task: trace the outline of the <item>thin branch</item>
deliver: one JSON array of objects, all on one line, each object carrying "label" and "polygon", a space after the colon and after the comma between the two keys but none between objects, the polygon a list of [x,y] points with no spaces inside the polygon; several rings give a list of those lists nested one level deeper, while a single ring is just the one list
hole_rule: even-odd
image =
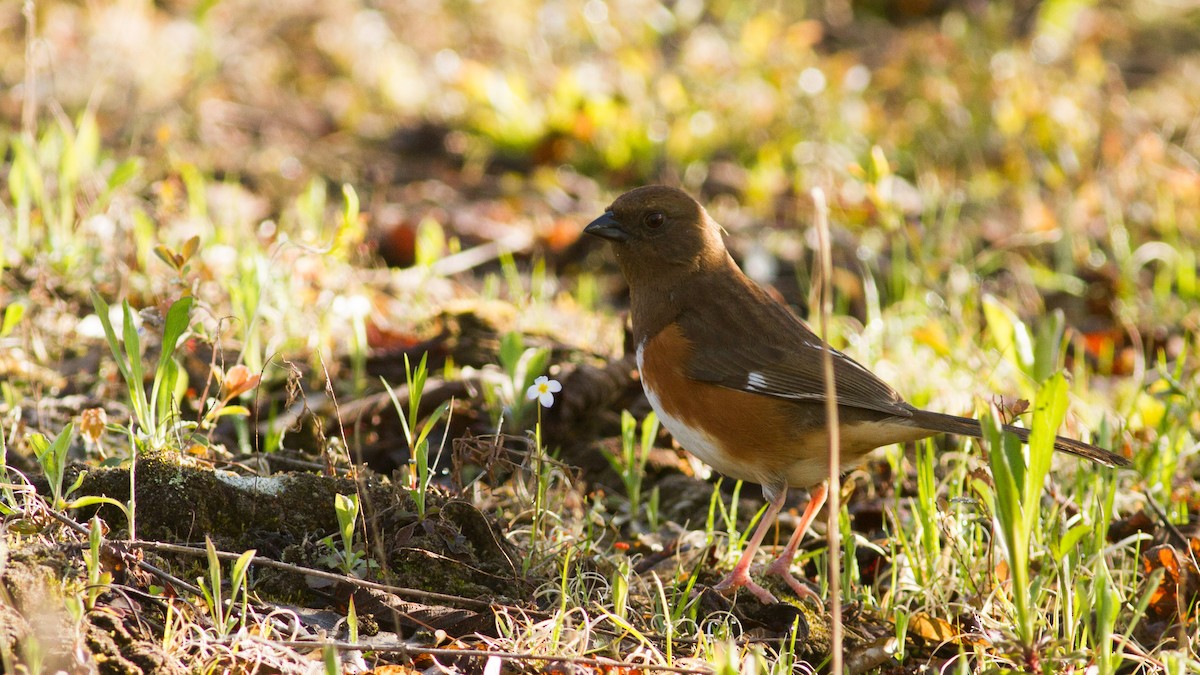
[{"label": "thin branch", "polygon": [[693,675],[710,675],[715,671],[707,668],[688,668],[620,661],[610,659],[561,655],[545,655],[487,650],[428,648],[397,643],[392,645],[354,643],[335,641],[270,641],[255,637],[245,637],[240,640],[296,649],[309,648],[331,648],[341,651],[363,651],[397,653],[406,656],[413,654],[452,658],[473,657],[497,658],[524,661],[545,661],[590,666],[601,666],[611,668],[627,668],[639,671],[669,672]]},{"label": "thin branch", "polygon": [[[129,556],[112,546],[116,542],[104,538],[103,543],[109,546],[114,556],[136,565],[139,568],[164,580],[177,587],[196,595],[201,595],[201,589],[149,563]],[[51,509],[47,508],[44,512],[84,537],[89,536],[89,529],[70,518]],[[28,517],[28,511],[17,511],[23,517]]]},{"label": "thin branch", "polygon": [[[830,673],[842,674],[843,644],[842,610],[840,582],[840,555],[841,551],[840,532],[840,432],[833,355],[830,347],[823,348],[823,361],[826,413],[829,444],[829,461],[827,529],[831,615],[831,658]],[[832,283],[833,273],[828,208],[823,190],[817,186],[812,192],[816,216],[820,278],[819,327],[820,338],[827,343],[829,318],[832,312]]]},{"label": "thin branch", "polygon": [[[400,597],[419,601],[436,602],[477,611],[489,611],[504,606],[463,597],[388,585],[359,579],[355,577],[291,564],[256,555],[250,560],[251,564],[333,581],[351,584],[364,588],[390,593]],[[127,545],[159,551],[199,557],[207,556],[205,548],[150,541],[127,541]],[[536,618],[550,618],[543,613],[515,607],[508,608]],[[222,551],[216,551],[217,557],[224,560],[237,560],[240,554]]]}]

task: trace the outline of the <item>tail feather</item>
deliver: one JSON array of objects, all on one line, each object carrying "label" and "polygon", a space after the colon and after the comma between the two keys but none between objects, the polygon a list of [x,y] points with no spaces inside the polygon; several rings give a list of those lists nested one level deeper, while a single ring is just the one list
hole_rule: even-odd
[{"label": "tail feather", "polygon": [[[932,431],[949,433],[977,438],[982,438],[982,427],[979,420],[915,409],[913,415],[908,421],[915,426]],[[1084,442],[1057,435],[1054,444],[1055,449],[1075,455],[1110,467],[1125,466],[1131,463],[1125,457]],[[1028,429],[1003,424],[1004,431],[1014,434],[1024,442],[1028,441],[1030,434]]]}]

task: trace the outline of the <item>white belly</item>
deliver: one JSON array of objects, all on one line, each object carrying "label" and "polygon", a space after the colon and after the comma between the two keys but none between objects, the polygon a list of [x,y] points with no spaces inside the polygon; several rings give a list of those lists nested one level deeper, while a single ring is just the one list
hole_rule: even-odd
[{"label": "white belly", "polygon": [[732,478],[757,482],[762,482],[762,477],[748,471],[750,467],[725,461],[717,440],[699,428],[688,425],[665,410],[658,395],[653,390],[652,385],[645,376],[643,367],[643,345],[639,345],[636,354],[639,371],[642,375],[642,384],[645,394],[661,423],[684,449],[720,473]]}]

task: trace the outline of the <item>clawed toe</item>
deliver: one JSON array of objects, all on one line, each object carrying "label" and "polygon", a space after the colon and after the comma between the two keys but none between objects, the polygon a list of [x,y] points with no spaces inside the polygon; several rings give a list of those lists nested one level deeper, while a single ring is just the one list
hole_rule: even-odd
[{"label": "clawed toe", "polygon": [[[772,604],[778,602],[777,598],[763,587],[752,580],[748,572],[736,569],[712,588],[718,592],[726,594],[741,587],[745,588],[764,604]],[[778,560],[766,569],[764,573],[779,575],[800,599],[812,599],[819,603],[823,602],[818,594],[802,581],[791,574],[787,564],[783,564]]]},{"label": "clawed toe", "polygon": [[764,572],[768,574],[773,574],[781,577],[799,598],[803,599],[810,598],[815,600],[821,602],[820,596],[805,583],[790,573],[790,561],[781,558],[774,561]]},{"label": "clawed toe", "polygon": [[720,593],[725,594],[740,587],[744,587],[749,591],[761,602],[765,604],[773,604],[779,601],[767,590],[753,581],[745,570],[736,569],[712,588]]}]

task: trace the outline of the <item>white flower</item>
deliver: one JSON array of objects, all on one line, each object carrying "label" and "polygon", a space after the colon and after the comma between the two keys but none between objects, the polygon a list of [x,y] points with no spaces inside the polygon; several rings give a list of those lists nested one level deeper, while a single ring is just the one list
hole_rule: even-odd
[{"label": "white flower", "polygon": [[535,379],[534,384],[529,387],[526,393],[527,399],[532,400],[537,399],[542,406],[548,408],[552,406],[554,402],[554,398],[553,394],[562,391],[562,385],[556,380],[552,380],[545,376],[542,376]]}]

